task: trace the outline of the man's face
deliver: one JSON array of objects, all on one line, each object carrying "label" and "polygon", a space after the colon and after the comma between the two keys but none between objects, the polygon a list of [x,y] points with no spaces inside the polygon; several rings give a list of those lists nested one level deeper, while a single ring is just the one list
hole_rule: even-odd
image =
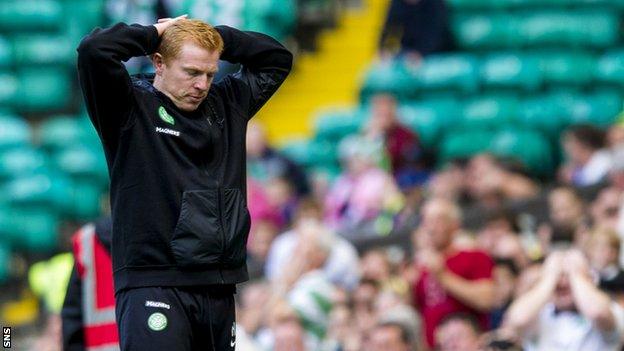
[{"label": "man's face", "polygon": [[443,204],[433,202],[435,203],[426,204],[422,212],[422,225],[423,233],[427,236],[426,240],[436,250],[445,250],[452,242],[455,231],[460,227],[456,220],[452,219],[448,212],[448,210]]},{"label": "man's face", "polygon": [[479,349],[478,340],[478,336],[475,331],[468,322],[457,320],[450,320],[439,327],[436,331],[436,342],[440,351],[475,351]]},{"label": "man's face", "polygon": [[219,52],[215,51],[210,51],[201,47],[194,43],[188,42],[183,45],[180,52],[177,57],[164,61],[160,55],[156,54],[154,58],[154,64],[161,83],[159,89],[169,97],[179,109],[190,112],[196,110],[200,104],[206,97],[211,84],[218,69]]},{"label": "man's face", "polygon": [[379,327],[373,331],[370,340],[370,351],[405,351],[409,350],[409,346],[402,340],[401,335],[401,331],[399,328],[390,326],[386,326],[382,327]]}]

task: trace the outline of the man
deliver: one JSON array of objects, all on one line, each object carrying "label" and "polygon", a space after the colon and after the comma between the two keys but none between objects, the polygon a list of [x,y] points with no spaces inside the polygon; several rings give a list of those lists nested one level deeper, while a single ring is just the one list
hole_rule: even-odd
[{"label": "man", "polygon": [[411,341],[411,334],[407,328],[401,324],[396,322],[387,322],[376,325],[370,334],[370,341],[369,349],[372,351],[409,351],[416,350],[413,339]]},{"label": "man", "polygon": [[[245,154],[245,133],[247,123],[284,81],[292,65],[292,55],[278,42],[263,34],[241,31],[225,26],[212,27],[200,21],[182,17],[163,19],[150,26],[118,24],[107,29],[96,29],[82,41],[78,49],[78,72],[89,115],[103,144],[111,178],[111,201],[113,224],[112,251],[117,318],[121,350],[229,350],[235,348],[234,301],[235,284],[248,279],[245,263],[246,245],[250,222],[246,203]],[[141,55],[151,55],[156,76],[144,78],[130,78],[121,61]],[[240,71],[212,85],[219,58],[243,65]]]},{"label": "man", "polygon": [[422,315],[424,323],[424,330],[429,347],[433,347],[436,328],[445,317],[453,313],[462,312],[474,316],[479,322],[482,329],[487,329],[489,325],[487,313],[495,306],[495,292],[493,282],[493,261],[488,255],[480,251],[465,249],[454,243],[455,238],[459,231],[461,220],[461,213],[456,203],[443,199],[431,199],[422,208],[422,224],[417,235],[419,250],[416,254],[416,276],[413,287],[414,302]]},{"label": "man", "polygon": [[519,333],[524,338],[525,349],[554,351],[561,350],[600,350],[605,351],[621,349],[624,330],[624,310],[596,287],[591,277],[587,261],[577,249],[567,251],[555,251],[549,255],[543,266],[540,279],[531,289],[514,301],[508,310],[504,326]]},{"label": "man", "polygon": [[470,315],[460,313],[447,316],[440,324],[436,332],[436,350],[441,351],[475,351],[480,350],[479,340],[480,334],[480,329],[476,320]]},{"label": "man", "polygon": [[112,350],[118,350],[119,339],[115,319],[115,308],[111,260],[110,253],[112,223],[110,217],[105,217],[93,223],[87,224],[74,234],[72,238],[73,245],[74,265],[61,312],[62,322],[63,350],[67,351]]}]

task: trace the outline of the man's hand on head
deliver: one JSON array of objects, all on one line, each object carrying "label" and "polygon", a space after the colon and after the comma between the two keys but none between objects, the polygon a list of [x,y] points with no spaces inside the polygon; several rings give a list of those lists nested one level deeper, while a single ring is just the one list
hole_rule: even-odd
[{"label": "man's hand on head", "polygon": [[155,26],[157,30],[159,36],[163,36],[162,35],[167,28],[179,21],[185,19],[189,16],[186,14],[183,15],[173,18],[166,18],[158,19],[157,23],[153,25]]}]

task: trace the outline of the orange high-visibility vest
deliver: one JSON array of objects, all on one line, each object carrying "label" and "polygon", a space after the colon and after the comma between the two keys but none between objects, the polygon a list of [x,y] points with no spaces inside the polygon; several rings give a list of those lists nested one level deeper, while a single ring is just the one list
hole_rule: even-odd
[{"label": "orange high-visibility vest", "polygon": [[89,224],[81,228],[73,237],[73,245],[77,268],[82,284],[82,303],[85,347],[87,351],[119,351],[119,339],[115,316],[115,307],[111,256],[105,247],[97,237],[95,233],[95,225]]}]

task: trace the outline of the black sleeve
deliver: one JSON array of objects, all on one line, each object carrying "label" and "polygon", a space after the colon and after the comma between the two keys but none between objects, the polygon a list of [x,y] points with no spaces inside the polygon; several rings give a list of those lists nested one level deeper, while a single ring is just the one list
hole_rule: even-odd
[{"label": "black sleeve", "polygon": [[229,75],[217,84],[224,87],[229,100],[235,102],[241,112],[249,119],[262,107],[275,92],[286,78],[291,69],[293,57],[291,53],[275,39],[260,33],[248,31],[242,31],[226,26],[216,26],[215,28],[223,39],[225,47],[220,59],[233,63],[239,63],[243,66],[239,72]]},{"label": "black sleeve", "polygon": [[62,323],[62,343],[64,351],[85,351],[82,312],[82,297],[81,282],[77,271],[76,264],[74,264],[61,313]]},{"label": "black sleeve", "polygon": [[78,48],[78,69],[79,79],[89,115],[97,131],[104,140],[115,136],[126,124],[134,103],[131,79],[122,62],[128,60],[132,57],[152,54],[157,48],[159,38],[157,30],[154,26],[128,25],[120,23],[106,29],[97,28],[82,40]]},{"label": "black sleeve", "polygon": [[404,18],[404,14],[406,10],[402,4],[402,0],[393,0],[389,6],[386,18],[380,35],[379,44],[379,50],[386,49],[389,45],[388,41],[391,37],[395,36],[402,31],[401,27],[403,26]]}]

